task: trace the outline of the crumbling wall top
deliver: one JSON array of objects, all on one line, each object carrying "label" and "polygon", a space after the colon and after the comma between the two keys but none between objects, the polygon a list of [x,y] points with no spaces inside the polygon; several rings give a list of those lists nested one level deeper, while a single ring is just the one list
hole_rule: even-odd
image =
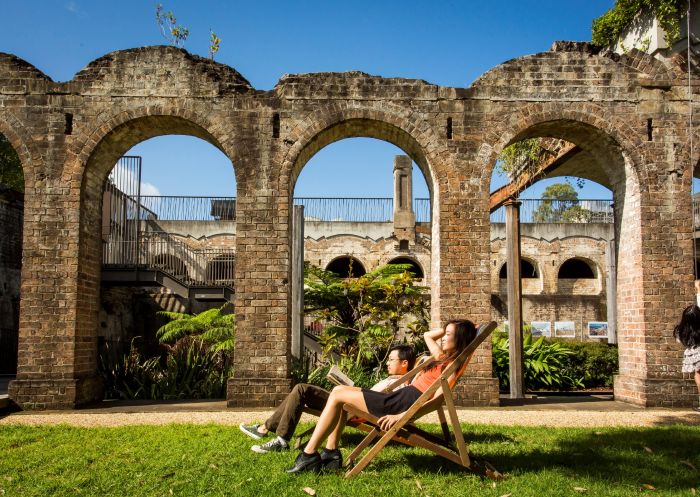
[{"label": "crumbling wall top", "polygon": [[228,94],[245,93],[254,90],[251,84],[235,69],[206,58],[191,54],[185,50],[169,46],[150,46],[111,52],[91,62],[75,76],[73,82],[82,83],[93,91],[97,89],[116,89],[135,92],[159,89],[175,92],[182,96],[220,96]]}]

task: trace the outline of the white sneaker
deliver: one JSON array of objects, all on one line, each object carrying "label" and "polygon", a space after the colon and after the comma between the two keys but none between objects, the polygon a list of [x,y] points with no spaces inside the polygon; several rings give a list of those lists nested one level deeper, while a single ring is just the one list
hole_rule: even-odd
[{"label": "white sneaker", "polygon": [[259,445],[253,445],[251,448],[252,451],[263,454],[270,452],[277,452],[289,450],[289,445],[281,441],[280,437],[277,437],[263,444]]}]

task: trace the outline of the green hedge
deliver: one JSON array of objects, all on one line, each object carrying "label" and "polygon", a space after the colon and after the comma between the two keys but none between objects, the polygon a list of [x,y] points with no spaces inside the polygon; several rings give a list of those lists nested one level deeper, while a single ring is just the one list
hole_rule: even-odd
[{"label": "green hedge", "polygon": [[574,354],[570,356],[564,368],[564,373],[569,376],[582,378],[585,388],[612,387],[613,383],[613,375],[619,370],[618,353],[618,346],[600,342],[582,342],[558,340],[550,340],[564,343]]},{"label": "green hedge", "polygon": [[[618,371],[618,346],[595,342],[583,342],[543,338],[533,339],[529,333],[524,334],[524,362],[525,390],[552,390],[569,391],[613,386],[613,375]],[[509,373],[508,346],[505,334],[496,332],[493,338],[493,364],[494,374],[499,380],[499,385],[502,390],[508,390]]]}]

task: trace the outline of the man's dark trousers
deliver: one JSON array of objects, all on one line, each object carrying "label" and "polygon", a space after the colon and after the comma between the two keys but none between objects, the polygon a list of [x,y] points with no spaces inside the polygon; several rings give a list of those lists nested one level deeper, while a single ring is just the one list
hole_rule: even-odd
[{"label": "man's dark trousers", "polygon": [[330,393],[326,390],[318,386],[307,384],[297,384],[287,396],[282,403],[265,423],[265,427],[270,431],[275,433],[287,441],[291,440],[297,425],[300,419],[305,406],[315,410],[322,411],[328,400]]}]

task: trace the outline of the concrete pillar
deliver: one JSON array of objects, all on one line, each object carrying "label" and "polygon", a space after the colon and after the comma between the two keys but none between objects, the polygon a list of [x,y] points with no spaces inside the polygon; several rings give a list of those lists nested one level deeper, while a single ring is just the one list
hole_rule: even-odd
[{"label": "concrete pillar", "polygon": [[292,295],[291,338],[291,353],[293,358],[300,360],[303,356],[303,321],[304,275],[304,205],[293,205],[292,232],[292,248],[291,261],[292,265],[291,288]]},{"label": "concrete pillar", "polygon": [[397,155],[394,160],[394,234],[399,241],[407,240],[410,244],[415,242],[415,214],[412,207],[412,161],[410,157],[403,155]]},{"label": "concrete pillar", "polygon": [[519,212],[520,202],[510,199],[504,203],[506,215],[506,243],[507,265],[507,288],[509,335],[509,349],[510,399],[524,399],[523,348],[522,321],[521,258],[520,229]]}]

